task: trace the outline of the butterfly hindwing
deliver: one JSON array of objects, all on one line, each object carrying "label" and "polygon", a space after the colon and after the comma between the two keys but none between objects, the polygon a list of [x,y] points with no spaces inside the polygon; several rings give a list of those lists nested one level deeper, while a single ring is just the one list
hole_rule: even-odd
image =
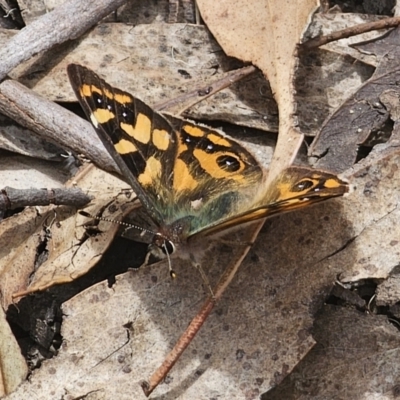
[{"label": "butterfly hindwing", "polygon": [[234,226],[262,218],[266,218],[274,215],[288,212],[335,197],[339,197],[345,195],[349,190],[349,186],[348,182],[329,172],[316,170],[306,167],[291,166],[280,173],[272,184],[260,192],[260,197],[250,205],[243,205],[243,212],[229,218],[220,224],[209,227],[203,234],[208,235],[227,229]]}]

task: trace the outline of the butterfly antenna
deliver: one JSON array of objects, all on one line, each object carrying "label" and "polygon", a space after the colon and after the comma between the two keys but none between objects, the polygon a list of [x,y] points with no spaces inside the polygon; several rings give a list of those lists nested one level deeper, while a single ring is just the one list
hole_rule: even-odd
[{"label": "butterfly antenna", "polygon": [[177,276],[177,275],[173,269],[172,270],[172,265],[170,257],[170,253],[169,252],[166,244],[166,240],[165,239],[162,245],[162,246],[166,255],[168,263],[169,273],[171,277],[171,278],[175,279]]},{"label": "butterfly antenna", "polygon": [[114,223],[124,227],[137,229],[141,231],[147,232],[155,235],[156,233],[152,231],[142,227],[132,224],[117,220],[107,218],[93,215],[84,211],[80,210],[82,211],[79,211],[79,214],[86,217],[101,221],[104,221]]},{"label": "butterfly antenna", "polygon": [[[117,220],[107,218],[93,215],[81,210],[79,214],[88,218],[91,218],[95,220],[104,221],[114,223],[124,227],[137,229],[155,235],[159,235],[159,234],[147,229],[137,225],[132,224]],[[171,278],[175,279],[177,276],[176,272],[172,269],[172,265],[170,255],[170,251],[167,245],[167,240],[163,240],[163,242],[161,246],[166,256],[168,263],[168,267]],[[171,244],[173,247],[172,243]]]}]

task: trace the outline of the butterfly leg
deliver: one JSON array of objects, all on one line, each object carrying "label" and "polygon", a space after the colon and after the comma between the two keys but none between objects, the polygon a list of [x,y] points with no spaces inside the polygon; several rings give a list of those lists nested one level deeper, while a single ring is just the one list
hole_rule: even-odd
[{"label": "butterfly leg", "polygon": [[242,242],[248,243],[239,256],[231,263],[227,267],[221,276],[219,281],[214,290],[211,289],[206,276],[199,263],[196,263],[191,257],[192,264],[197,268],[210,289],[212,296],[209,296],[197,314],[193,319],[174,347],[166,357],[158,369],[150,376],[149,380],[141,382],[142,388],[146,396],[149,396],[162,380],[164,379],[195,336],[209,315],[231,281],[235,275],[244,258],[250,249],[262,224],[258,222],[248,231],[246,236],[251,238]]},{"label": "butterfly leg", "polygon": [[199,272],[204,283],[207,287],[210,293],[212,299],[215,300],[215,296],[209,280],[206,273],[205,272],[201,265],[193,260],[192,259],[192,264],[198,271]]}]

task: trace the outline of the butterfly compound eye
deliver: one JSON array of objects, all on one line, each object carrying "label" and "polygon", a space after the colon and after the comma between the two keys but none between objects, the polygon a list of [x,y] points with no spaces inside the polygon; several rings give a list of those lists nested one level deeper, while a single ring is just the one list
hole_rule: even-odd
[{"label": "butterfly compound eye", "polygon": [[165,240],[162,245],[161,248],[164,254],[170,254],[174,253],[176,249],[174,244],[170,241],[169,240]]}]

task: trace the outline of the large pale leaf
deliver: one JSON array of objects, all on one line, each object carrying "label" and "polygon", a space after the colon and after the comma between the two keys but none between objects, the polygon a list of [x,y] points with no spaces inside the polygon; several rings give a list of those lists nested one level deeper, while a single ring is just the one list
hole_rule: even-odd
[{"label": "large pale leaf", "polygon": [[274,158],[268,178],[269,183],[279,171],[287,166],[292,162],[303,139],[302,135],[296,128],[296,122],[295,118],[296,108],[293,98],[293,79],[296,62],[296,47],[307,24],[309,16],[319,3],[315,0],[261,0],[250,2],[242,0],[233,3],[228,0],[216,2],[209,0],[199,0],[198,4],[202,15],[207,25],[227,54],[252,63],[262,70],[269,81],[277,102],[279,111],[279,133],[278,142]]},{"label": "large pale leaf", "polygon": [[28,373],[28,368],[25,360],[22,355],[16,339],[7,322],[4,311],[0,307],[0,397],[10,393],[15,390],[20,383],[25,379]]}]

